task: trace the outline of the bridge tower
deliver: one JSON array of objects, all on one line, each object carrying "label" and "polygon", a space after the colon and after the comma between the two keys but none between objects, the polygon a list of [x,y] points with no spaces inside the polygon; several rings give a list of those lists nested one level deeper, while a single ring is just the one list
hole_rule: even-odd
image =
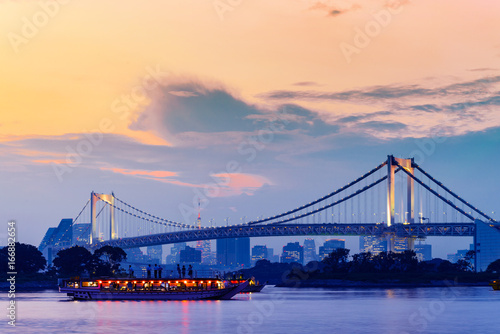
[{"label": "bridge tower", "polygon": [[[413,158],[407,159],[396,158],[389,154],[387,162],[388,170],[388,176],[387,180],[388,185],[387,198],[387,225],[390,226],[394,224],[395,220],[395,179],[394,177],[396,169],[400,166],[413,175],[414,175],[414,162]],[[409,223],[414,223],[414,181],[408,174],[407,179],[407,212],[406,221]]]},{"label": "bridge tower", "polygon": [[114,205],[115,203],[114,198],[114,194],[98,194],[91,191],[91,219],[92,231],[90,237],[90,244],[92,244],[95,237],[97,241],[99,237],[97,234],[97,218],[96,205],[98,201],[103,201],[109,205],[110,215],[110,236],[111,240],[117,239],[116,226],[115,228]]}]

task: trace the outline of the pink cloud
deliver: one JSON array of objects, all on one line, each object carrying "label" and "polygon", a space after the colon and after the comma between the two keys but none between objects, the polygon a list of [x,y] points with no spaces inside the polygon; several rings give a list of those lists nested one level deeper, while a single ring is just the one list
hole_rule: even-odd
[{"label": "pink cloud", "polygon": [[260,188],[267,184],[272,186],[272,182],[266,178],[262,176],[252,174],[240,173],[221,173],[215,174],[213,176],[221,179],[220,187],[220,191],[217,197],[231,196],[235,195],[239,195],[243,194],[252,195]]},{"label": "pink cloud", "polygon": [[125,175],[140,176],[142,176],[155,179],[166,178],[170,177],[177,176],[177,172],[165,171],[156,171],[134,170],[129,169],[113,168],[108,168],[102,167],[101,170],[108,170],[117,173]]},{"label": "pink cloud", "polygon": [[53,164],[51,163],[58,164],[65,164],[67,161],[64,159],[42,159],[38,160],[33,160],[34,163],[43,164]]}]

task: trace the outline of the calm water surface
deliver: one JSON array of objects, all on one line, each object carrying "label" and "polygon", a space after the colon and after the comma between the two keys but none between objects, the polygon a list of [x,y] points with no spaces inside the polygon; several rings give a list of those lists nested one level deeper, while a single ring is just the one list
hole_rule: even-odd
[{"label": "calm water surface", "polygon": [[[423,288],[401,289],[301,289],[277,288],[268,286],[259,294],[238,295],[231,301],[122,301],[82,302],[68,301],[64,294],[48,291],[16,294],[17,312],[17,325],[15,329],[7,325],[8,318],[4,315],[0,328],[0,333],[212,333],[390,333],[500,333],[500,318],[497,313],[500,303],[500,293],[484,287]],[[2,291],[1,305],[6,316],[7,295]]]}]

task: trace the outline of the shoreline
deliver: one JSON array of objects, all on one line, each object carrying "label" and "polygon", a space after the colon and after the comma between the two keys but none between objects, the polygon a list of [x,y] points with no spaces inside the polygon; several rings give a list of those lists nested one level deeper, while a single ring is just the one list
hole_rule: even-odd
[{"label": "shoreline", "polygon": [[[20,282],[16,282],[15,287],[16,292],[34,291],[47,290],[58,290],[58,286],[57,281],[40,281]],[[0,291],[10,291],[10,283],[5,281],[0,281]]]},{"label": "shoreline", "polygon": [[394,281],[381,281],[377,282],[355,281],[335,279],[326,279],[322,280],[310,280],[298,281],[291,283],[281,283],[274,285],[277,287],[313,288],[407,288],[430,287],[456,287],[465,286],[463,287],[474,286],[489,287],[489,282],[458,282],[451,280],[437,280],[423,283],[409,283]]}]

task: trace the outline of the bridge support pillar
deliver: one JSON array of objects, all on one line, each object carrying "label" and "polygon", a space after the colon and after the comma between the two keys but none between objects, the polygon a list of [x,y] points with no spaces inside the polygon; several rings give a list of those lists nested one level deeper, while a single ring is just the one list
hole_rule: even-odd
[{"label": "bridge support pillar", "polygon": [[109,221],[110,226],[109,235],[111,240],[117,239],[117,235],[116,231],[114,215],[114,194],[98,194],[91,191],[91,220],[92,230],[90,236],[90,243],[91,245],[95,239],[96,242],[99,238],[99,235],[97,233],[97,217],[98,213],[96,211],[96,205],[98,201],[103,201],[109,205],[110,213],[110,223]]},{"label": "bridge support pillar", "polygon": [[[394,176],[397,167],[405,168],[409,173],[414,174],[413,162],[413,158],[409,159],[405,159],[395,158],[390,154],[387,161],[388,171],[388,176],[387,180],[388,185],[387,198],[387,225],[390,226],[395,223],[395,180]],[[404,216],[407,223],[414,223],[414,179],[407,175],[407,210]]]}]

